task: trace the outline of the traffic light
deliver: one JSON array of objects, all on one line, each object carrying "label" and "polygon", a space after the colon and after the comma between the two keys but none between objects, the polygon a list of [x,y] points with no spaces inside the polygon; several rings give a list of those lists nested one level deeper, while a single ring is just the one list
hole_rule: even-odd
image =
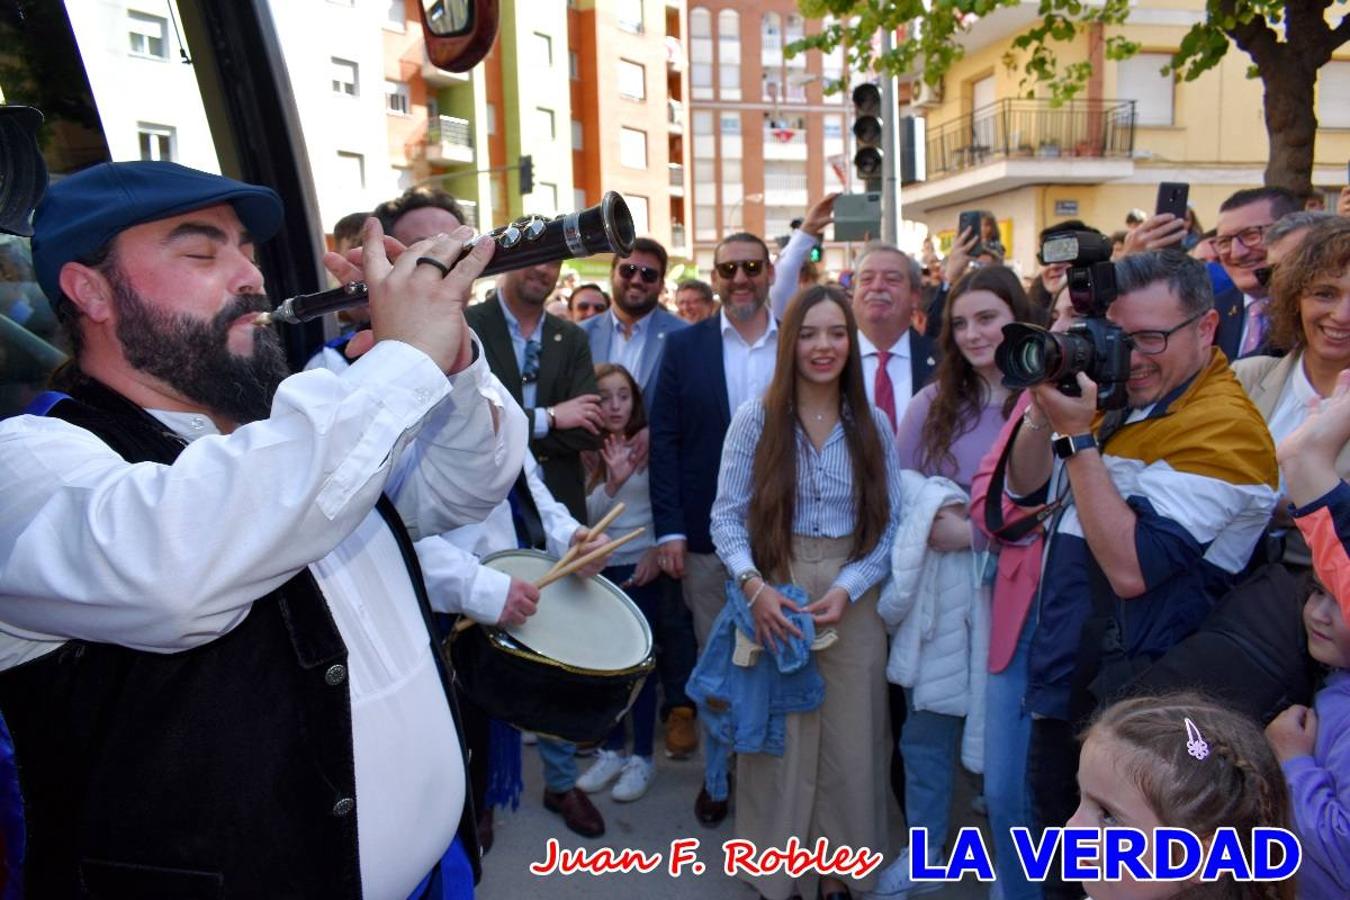
[{"label": "traffic light", "polygon": [[883,136],[881,91],[874,83],[862,83],[851,92],[855,113],[855,118],[852,130],[855,137],[856,147],[854,158],[856,176],[864,183],[867,191],[880,191],[882,182],[882,144]]},{"label": "traffic light", "polygon": [[533,166],[532,155],[525,155],[520,157],[519,166],[519,191],[521,195],[526,195],[532,193],[533,189]]}]

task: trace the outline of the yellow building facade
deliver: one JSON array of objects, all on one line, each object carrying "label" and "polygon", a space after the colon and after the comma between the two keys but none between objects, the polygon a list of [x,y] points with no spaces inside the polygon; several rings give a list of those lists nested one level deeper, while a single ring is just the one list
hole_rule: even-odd
[{"label": "yellow building facade", "polygon": [[[1268,149],[1260,80],[1246,78],[1250,57],[1233,46],[1218,66],[1190,83],[1159,73],[1192,24],[1202,20],[1204,4],[1195,0],[1141,0],[1123,26],[1088,31],[1071,43],[1053,45],[1060,66],[1090,60],[1094,73],[1081,97],[1056,109],[1046,100],[1021,100],[1021,68],[1010,69],[1003,63],[1014,38],[1037,20],[1035,2],[1002,9],[974,25],[962,40],[966,52],[935,90],[912,85],[909,113],[924,117],[924,136],[917,141],[927,178],[902,188],[902,217],[928,226],[930,233],[947,237],[964,209],[986,209],[994,213],[1010,243],[1009,258],[1026,275],[1035,271],[1035,239],[1042,227],[1074,217],[1108,233],[1124,228],[1127,211],[1136,207],[1152,213],[1160,182],[1189,182],[1190,202],[1203,227],[1212,228],[1220,202],[1237,189],[1261,185]],[[1320,118],[1312,183],[1329,196],[1344,184],[1350,152],[1350,49],[1346,47],[1322,71],[1315,103]],[[1124,62],[1105,59],[1104,37],[1119,33],[1140,45],[1140,55]]]}]

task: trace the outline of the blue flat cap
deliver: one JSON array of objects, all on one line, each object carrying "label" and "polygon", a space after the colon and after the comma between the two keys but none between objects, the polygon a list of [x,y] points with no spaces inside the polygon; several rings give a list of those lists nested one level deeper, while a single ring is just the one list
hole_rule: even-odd
[{"label": "blue flat cap", "polygon": [[35,212],[32,257],[40,287],[52,301],[59,295],[59,273],[66,263],[88,256],[129,227],[228,202],[255,241],[263,241],[275,234],[283,219],[282,201],[274,191],[168,162],[138,161],[97,164],[53,183]]}]

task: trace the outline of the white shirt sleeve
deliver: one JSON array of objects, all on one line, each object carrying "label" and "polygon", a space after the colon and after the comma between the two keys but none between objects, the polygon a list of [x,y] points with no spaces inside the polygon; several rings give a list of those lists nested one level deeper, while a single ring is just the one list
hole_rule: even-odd
[{"label": "white shirt sleeve", "polygon": [[443,613],[463,613],[481,624],[495,625],[499,621],[506,602],[511,580],[509,575],[481,564],[475,556],[439,534],[418,541],[415,546],[433,609]]},{"label": "white shirt sleeve", "polygon": [[499,425],[494,430],[491,400],[481,385],[483,360],[449,380],[426,355],[406,344],[384,340],[341,375],[318,369],[286,378],[275,396],[271,416],[225,435],[207,435],[192,442],[172,465],[129,464],[91,433],[58,419],[21,416],[0,424],[0,630],[30,640],[88,639],[153,651],[176,651],[208,642],[239,624],[256,600],[337,547],[372,509],[396,465],[403,470],[399,506],[412,525],[480,519],[505,495],[524,449],[523,422],[498,408]]},{"label": "white shirt sleeve", "polygon": [[476,360],[465,370],[448,378],[452,394],[423,420],[414,440],[402,453],[386,488],[414,540],[485,519],[509,492],[522,465],[528,441],[524,415],[497,379],[493,378],[480,345]]},{"label": "white shirt sleeve", "polygon": [[793,232],[787,245],[774,262],[774,278],[769,294],[771,312],[775,319],[782,320],[788,304],[797,291],[800,271],[811,249],[816,243],[817,239],[799,228]]}]

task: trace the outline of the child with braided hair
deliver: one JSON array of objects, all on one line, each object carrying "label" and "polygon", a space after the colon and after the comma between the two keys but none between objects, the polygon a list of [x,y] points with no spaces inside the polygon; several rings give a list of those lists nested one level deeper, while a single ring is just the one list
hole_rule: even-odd
[{"label": "child with braided hair", "polygon": [[1315,710],[1297,704],[1285,710],[1268,725],[1266,735],[1284,770],[1292,799],[1295,828],[1303,848],[1304,858],[1300,871],[1300,900],[1342,900],[1350,895],[1350,629],[1340,604],[1320,582],[1309,575],[1309,596],[1303,609],[1310,656],[1330,669],[1325,685],[1315,698]]},{"label": "child with braided hair", "polygon": [[[1235,829],[1244,846],[1251,847],[1251,830],[1258,827],[1290,828],[1289,797],[1279,766],[1257,723],[1195,693],[1137,697],[1118,702],[1099,713],[1083,738],[1078,777],[1081,801],[1068,826],[1088,828],[1133,827],[1151,835],[1157,827],[1186,828],[1207,843],[1221,826]],[[1240,883],[1229,876],[1213,882],[1140,882],[1127,875],[1121,881],[1084,883],[1084,890],[1097,900],[1295,900],[1294,880]]]}]

